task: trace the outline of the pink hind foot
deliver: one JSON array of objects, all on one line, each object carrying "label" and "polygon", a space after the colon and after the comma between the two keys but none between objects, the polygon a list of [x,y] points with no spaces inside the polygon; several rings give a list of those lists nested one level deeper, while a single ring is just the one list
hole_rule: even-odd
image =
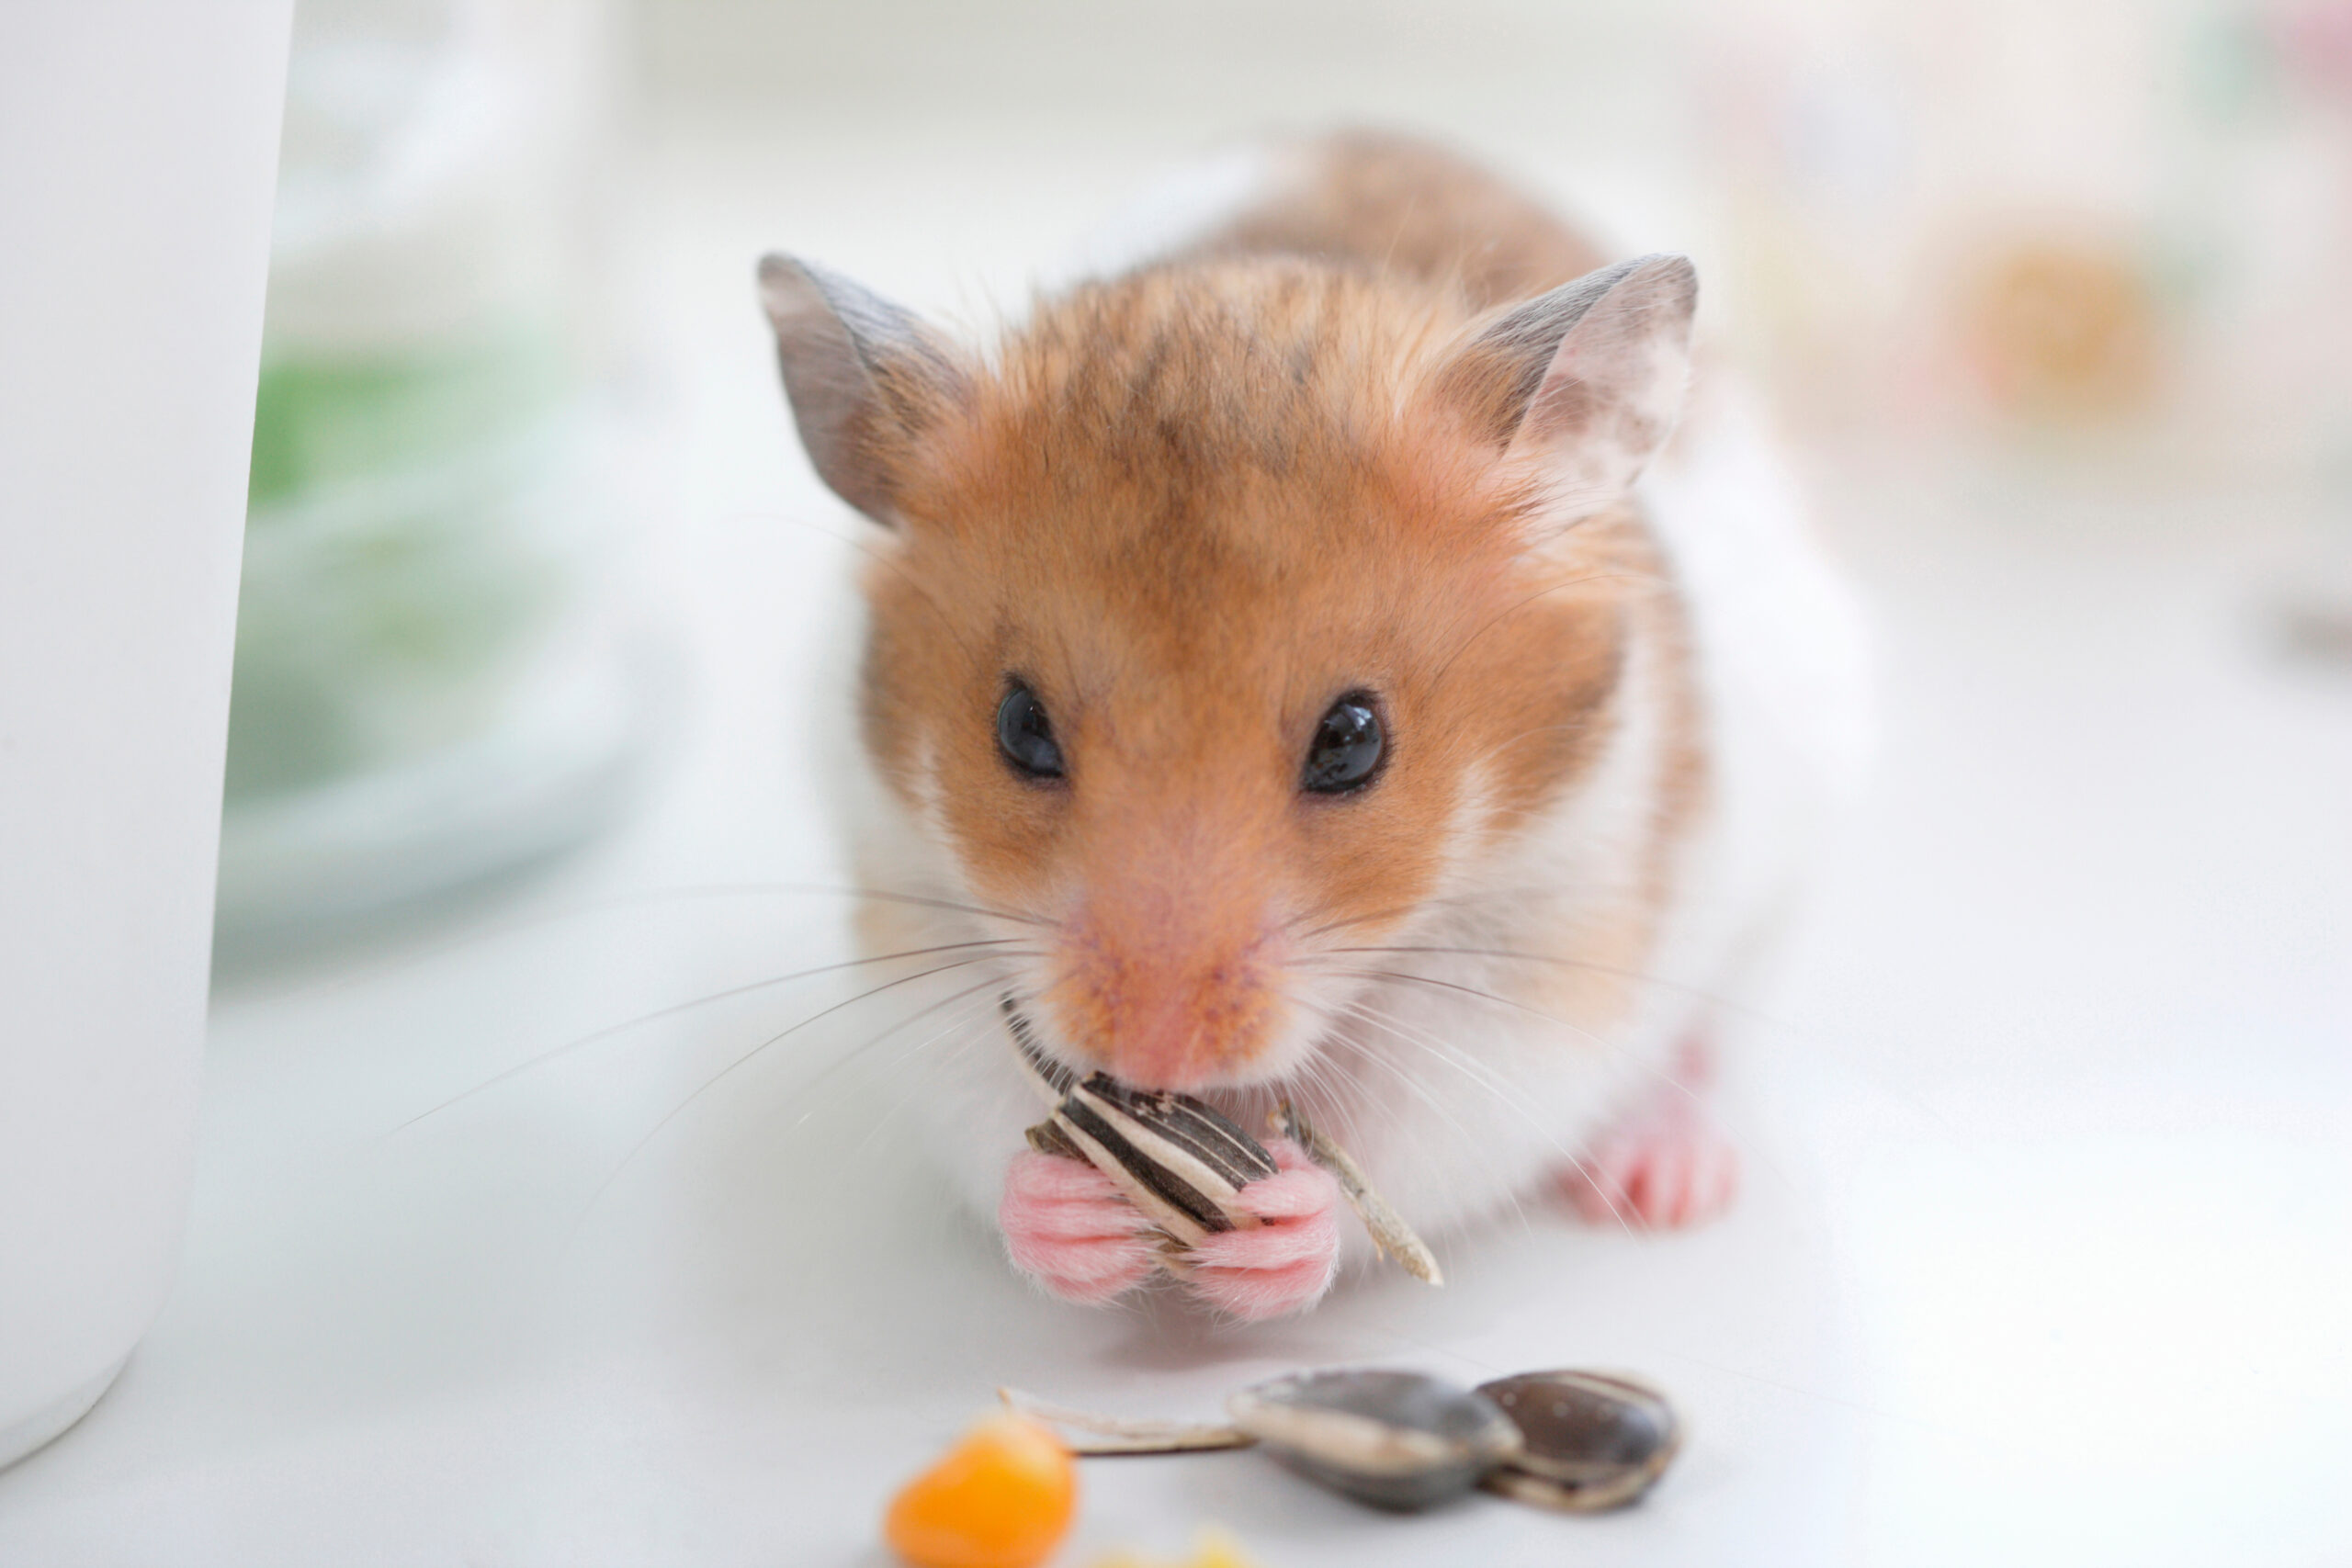
[{"label": "pink hind foot", "polygon": [[1736,1194],[1740,1172],[1737,1148],[1705,1109],[1705,1090],[1713,1075],[1710,1052],[1694,1041],[1680,1051],[1672,1077],[1598,1137],[1578,1163],[1559,1176],[1560,1184],[1579,1213],[1589,1222],[1661,1229],[1700,1224],[1726,1210]]},{"label": "pink hind foot", "polygon": [[1146,1222],[1108,1178],[1084,1162],[1023,1151],[1008,1169],[998,1216],[1012,1261],[1058,1297],[1085,1304],[1107,1303],[1144,1281],[1153,1272],[1158,1255]]},{"label": "pink hind foot", "polygon": [[1206,1237],[1182,1263],[1182,1276],[1194,1294],[1237,1318],[1256,1322],[1305,1311],[1327,1293],[1336,1274],[1340,1234],[1337,1213],[1343,1200],[1334,1177],[1309,1160],[1294,1142],[1280,1140],[1268,1145],[1280,1172],[1242,1188],[1239,1202],[1265,1222],[1256,1228],[1229,1231]]}]

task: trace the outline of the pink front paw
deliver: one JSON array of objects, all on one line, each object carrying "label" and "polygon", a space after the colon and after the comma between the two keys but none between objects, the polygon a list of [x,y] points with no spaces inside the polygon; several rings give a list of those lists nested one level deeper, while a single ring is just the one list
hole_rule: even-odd
[{"label": "pink front paw", "polygon": [[1012,1261],[1063,1299],[1090,1304],[1108,1302],[1147,1280],[1158,1258],[1146,1222],[1107,1177],[1083,1162],[1023,1151],[1009,1167],[998,1216]]},{"label": "pink front paw", "polygon": [[1252,1182],[1241,1190],[1240,1201],[1265,1223],[1257,1227],[1207,1236],[1184,1260],[1183,1275],[1193,1292],[1236,1317],[1255,1322],[1306,1310],[1329,1290],[1336,1272],[1340,1237],[1337,1213],[1343,1200],[1333,1176],[1311,1162],[1295,1144],[1284,1139],[1268,1145],[1280,1169],[1277,1175]]}]

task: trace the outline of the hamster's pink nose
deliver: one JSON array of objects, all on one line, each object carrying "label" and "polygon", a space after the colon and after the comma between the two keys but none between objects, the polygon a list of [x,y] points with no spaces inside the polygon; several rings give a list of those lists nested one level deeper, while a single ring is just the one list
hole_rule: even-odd
[{"label": "hamster's pink nose", "polygon": [[1251,1065],[1278,1032],[1284,1010],[1268,967],[1264,941],[1254,933],[1241,942],[1188,941],[1163,931],[1141,941],[1130,931],[1106,928],[1096,910],[1078,928],[1066,952],[1062,976],[1041,998],[1067,1040],[1120,1079],[1142,1088],[1195,1090],[1247,1077]]}]

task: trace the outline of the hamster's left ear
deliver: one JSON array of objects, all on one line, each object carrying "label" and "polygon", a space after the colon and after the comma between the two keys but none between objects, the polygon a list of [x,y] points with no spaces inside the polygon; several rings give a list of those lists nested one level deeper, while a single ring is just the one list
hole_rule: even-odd
[{"label": "hamster's left ear", "polygon": [[773,254],[761,261],[758,276],[762,299],[775,329],[783,379],[804,446],[822,479],[845,501],[876,523],[894,524],[897,480],[918,436],[967,393],[967,378],[948,350],[916,315],[836,274],[792,257]]},{"label": "hamster's left ear", "polygon": [[1696,272],[1685,256],[1654,254],[1600,270],[1511,308],[1488,322],[1441,371],[1437,387],[1511,456],[1528,457],[1550,469],[1563,499],[1587,507],[1605,504],[1624,493],[1670,434],[1681,409],[1690,377],[1690,338],[1696,297]]}]

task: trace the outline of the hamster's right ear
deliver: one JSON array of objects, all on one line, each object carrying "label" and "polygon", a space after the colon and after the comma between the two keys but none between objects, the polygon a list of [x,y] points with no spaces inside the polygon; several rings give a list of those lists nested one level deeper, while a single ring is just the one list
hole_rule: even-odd
[{"label": "hamster's right ear", "polygon": [[764,256],[758,273],[762,299],[775,329],[783,379],[804,446],[822,479],[842,498],[872,520],[888,525],[895,521],[896,478],[919,434],[968,395],[968,379],[947,350],[918,317],[843,277],[787,255]]},{"label": "hamster's right ear", "polygon": [[1624,493],[1669,435],[1679,413],[1690,374],[1690,346],[1697,284],[1691,264],[1680,255],[1650,254],[1605,268],[1501,311],[1446,366],[1438,385],[1498,446],[1533,458],[1548,469],[1557,500],[1573,511],[1607,503]]}]

